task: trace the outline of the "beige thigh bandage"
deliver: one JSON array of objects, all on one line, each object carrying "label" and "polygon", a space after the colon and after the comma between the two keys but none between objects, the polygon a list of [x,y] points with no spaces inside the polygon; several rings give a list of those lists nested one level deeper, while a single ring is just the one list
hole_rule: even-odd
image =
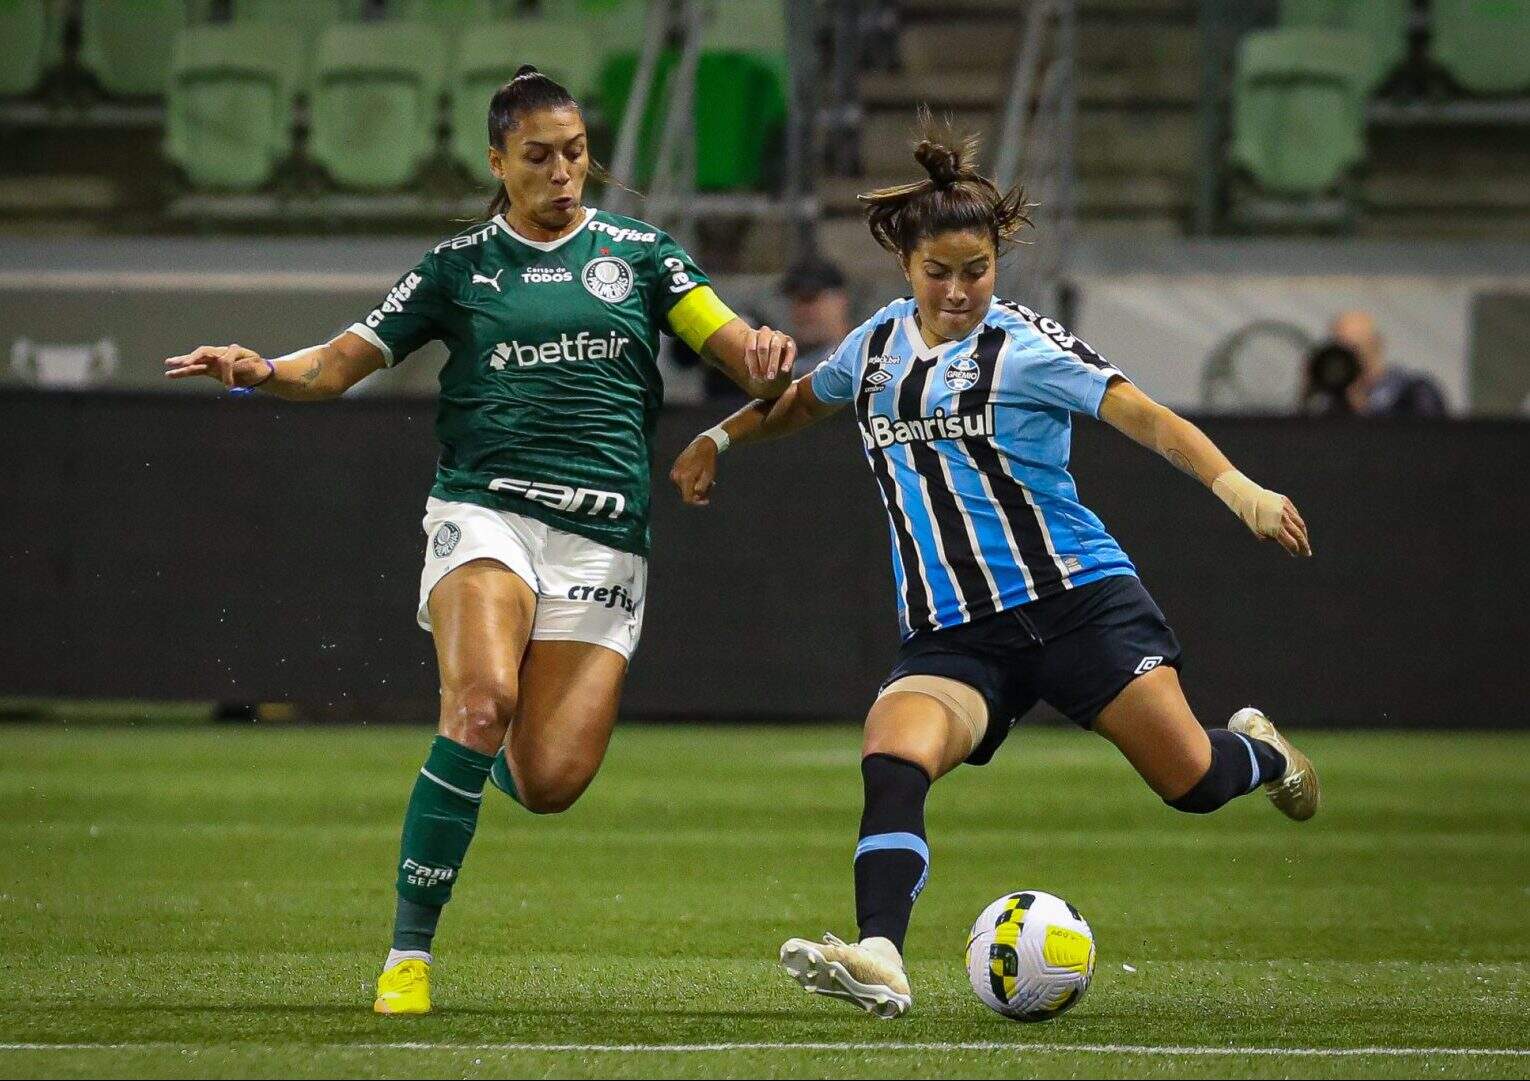
[{"label": "beige thigh bandage", "polygon": [[930,675],[909,675],[894,681],[883,688],[878,697],[894,693],[920,693],[936,699],[950,711],[970,737],[969,742],[963,757],[971,753],[985,735],[988,721],[988,705],[982,694],[972,687],[954,679]]}]

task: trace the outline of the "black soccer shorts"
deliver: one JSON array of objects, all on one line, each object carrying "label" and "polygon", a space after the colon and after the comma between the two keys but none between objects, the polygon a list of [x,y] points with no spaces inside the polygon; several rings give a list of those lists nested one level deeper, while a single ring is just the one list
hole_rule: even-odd
[{"label": "black soccer shorts", "polygon": [[987,764],[1018,718],[1043,700],[1081,726],[1089,728],[1101,710],[1133,679],[1163,664],[1180,668],[1181,647],[1160,609],[1135,575],[1116,575],[951,628],[918,631],[903,643],[896,663],[884,686],[902,677],[919,674],[949,677],[979,690],[989,706],[987,732],[966,761],[976,765]]}]

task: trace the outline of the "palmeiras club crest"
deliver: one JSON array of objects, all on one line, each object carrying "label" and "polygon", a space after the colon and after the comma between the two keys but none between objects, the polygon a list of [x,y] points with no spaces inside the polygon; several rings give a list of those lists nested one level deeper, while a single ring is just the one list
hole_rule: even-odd
[{"label": "palmeiras club crest", "polygon": [[433,537],[432,546],[435,556],[439,558],[445,558],[453,552],[461,537],[461,530],[457,525],[451,522],[446,522],[441,525]]},{"label": "palmeiras club crest", "polygon": [[624,260],[614,256],[603,256],[592,260],[585,265],[581,277],[584,287],[594,296],[609,303],[617,303],[625,299],[632,292],[634,276],[631,266]]}]

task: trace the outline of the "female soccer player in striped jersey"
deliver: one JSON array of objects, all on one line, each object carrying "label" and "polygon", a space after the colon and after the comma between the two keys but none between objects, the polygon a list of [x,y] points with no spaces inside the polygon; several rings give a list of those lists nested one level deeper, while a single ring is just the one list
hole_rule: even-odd
[{"label": "female soccer player in striped jersey", "polygon": [[488,165],[501,184],[487,219],[432,248],[365,318],[325,344],[271,360],[241,346],[205,347],[165,362],[171,379],[202,375],[298,401],[332,398],[435,338],[448,345],[436,428],[443,448],[423,524],[426,542],[417,621],[434,636],[441,682],[439,732],[415,781],[402,831],[393,940],[373,1008],[384,1014],[428,1012],[430,948],[441,909],[450,897],[475,828],[486,779],[535,813],[557,813],[573,804],[593,778],[607,749],[629,660],[642,625],[647,563],[651,441],[663,390],[655,361],[660,328],[665,325],[753,395],[778,396],[788,383],[796,346],[769,327],[751,329],[719,300],[686,252],[657,228],[583,205],[582,190],[591,166],[582,111],[564,87],[525,66],[490,101]]},{"label": "female soccer player in striped jersey", "polygon": [[1156,793],[1177,810],[1204,814],[1264,784],[1276,807],[1296,820],[1316,812],[1320,790],[1312,766],[1256,709],[1241,709],[1224,728],[1205,730],[1190,711],[1178,679],[1179,643],[1121,548],[1080,501],[1068,469],[1071,413],[1095,415],[1211,487],[1258,537],[1275,540],[1292,555],[1311,555],[1305,524],[1289,500],[1245,478],[1198,428],[1153,401],[1101,356],[1055,322],[993,295],[999,249],[1026,220],[1021,192],[1001,193],[972,167],[976,145],[928,131],[915,156],[929,175],[915,182],[865,195],[874,238],[898,257],[914,296],[890,303],[847,337],[832,357],[774,401],[756,401],[693,441],[671,473],[686,502],[706,503],[722,449],[795,432],[849,404],[855,407],[865,452],[888,512],[903,642],[897,662],[866,718],[863,751],[864,808],[853,868],[860,941],[791,939],[781,949],[781,962],[805,989],[849,1000],[881,1016],[899,1016],[912,1004],[901,952],[912,908],[930,870],[923,809],[930,784],[963,762],[986,764],[1018,717],[1041,699],[1114,743]]}]

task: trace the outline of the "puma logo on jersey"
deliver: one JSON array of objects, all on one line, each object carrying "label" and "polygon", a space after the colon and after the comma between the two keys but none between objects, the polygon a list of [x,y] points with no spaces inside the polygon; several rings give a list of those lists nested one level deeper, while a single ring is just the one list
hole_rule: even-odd
[{"label": "puma logo on jersey", "polygon": [[471,284],[486,284],[492,286],[496,292],[502,292],[498,280],[503,271],[503,267],[491,277],[474,272],[471,278]]}]

